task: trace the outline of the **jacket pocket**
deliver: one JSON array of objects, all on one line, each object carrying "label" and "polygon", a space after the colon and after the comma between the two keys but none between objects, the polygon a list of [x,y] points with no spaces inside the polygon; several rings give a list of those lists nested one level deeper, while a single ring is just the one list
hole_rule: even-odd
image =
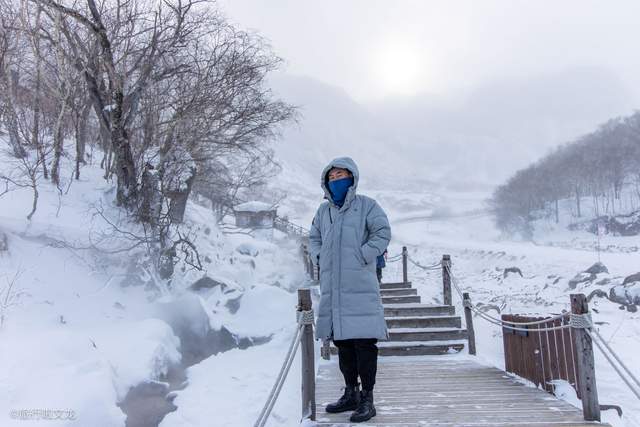
[{"label": "jacket pocket", "polygon": [[360,246],[357,246],[355,250],[356,254],[356,256],[358,259],[360,263],[363,267],[367,266],[368,263],[367,263],[363,254]]}]

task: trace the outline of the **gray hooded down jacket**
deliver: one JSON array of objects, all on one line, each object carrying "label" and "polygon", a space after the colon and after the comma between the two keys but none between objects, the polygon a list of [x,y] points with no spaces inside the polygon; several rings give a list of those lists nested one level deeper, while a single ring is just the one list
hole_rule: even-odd
[{"label": "gray hooded down jacket", "polygon": [[[321,294],[316,325],[316,338],[329,339],[333,333],[333,339],[339,340],[357,338],[367,338],[388,339],[388,335],[376,272],[376,258],[386,249],[391,237],[390,228],[386,214],[374,199],[356,194],[359,177],[358,169],[352,158],[342,157],[335,159],[324,168],[321,177],[321,185],[327,201],[321,204],[314,217],[310,232],[310,253],[315,263],[319,260],[320,272],[320,286]],[[348,190],[344,204],[341,208],[334,204],[327,183],[327,174],[332,167],[348,169],[354,175],[354,183]]]}]

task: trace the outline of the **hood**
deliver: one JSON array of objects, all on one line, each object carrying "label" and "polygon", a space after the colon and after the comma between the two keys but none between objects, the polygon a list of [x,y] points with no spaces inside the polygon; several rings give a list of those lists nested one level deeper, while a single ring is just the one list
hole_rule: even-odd
[{"label": "hood", "polygon": [[343,168],[349,170],[353,175],[354,183],[348,191],[344,205],[346,206],[354,196],[359,182],[359,170],[354,160],[349,157],[339,157],[332,160],[323,170],[321,176],[321,186],[324,192],[326,199],[333,205],[331,194],[328,188],[328,182],[327,173],[334,167]]}]

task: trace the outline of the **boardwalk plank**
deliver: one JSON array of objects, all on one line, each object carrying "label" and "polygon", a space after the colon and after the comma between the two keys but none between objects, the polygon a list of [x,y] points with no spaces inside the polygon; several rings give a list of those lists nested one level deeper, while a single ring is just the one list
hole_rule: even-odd
[{"label": "boardwalk plank", "polygon": [[[413,427],[449,427],[458,426],[481,427],[580,427],[603,425],[583,422],[581,410],[536,388],[526,386],[499,369],[483,366],[472,360],[462,358],[458,360],[431,358],[402,357],[398,358],[380,358],[374,395],[378,415],[368,422],[366,426]],[[337,365],[337,360],[320,364],[317,380],[317,400],[318,427],[341,427],[353,425],[347,422],[350,413],[328,414],[323,410],[325,405],[336,400],[342,392],[343,380]]]}]

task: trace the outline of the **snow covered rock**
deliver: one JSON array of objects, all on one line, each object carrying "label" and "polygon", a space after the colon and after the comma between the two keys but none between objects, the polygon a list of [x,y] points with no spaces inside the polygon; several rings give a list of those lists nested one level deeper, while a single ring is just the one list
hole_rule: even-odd
[{"label": "snow covered rock", "polygon": [[[580,283],[592,282],[598,278],[597,275],[604,273],[608,274],[609,272],[606,266],[600,262],[597,262],[590,267],[584,271],[579,273],[575,276],[569,281],[569,289],[575,289]],[[599,284],[604,284],[609,283],[604,281],[600,281]]]},{"label": "snow covered rock", "polygon": [[626,277],[623,282],[622,284],[625,285],[637,282],[640,282],[640,272],[639,272]]},{"label": "snow covered rock", "polygon": [[576,289],[577,286],[582,283],[591,282],[597,278],[596,274],[586,272],[583,272],[579,273],[570,280],[568,284],[570,289]]},{"label": "snow covered rock", "polygon": [[214,288],[219,287],[223,293],[229,286],[222,282],[205,275],[192,284],[189,288],[194,291],[200,291],[204,289],[210,289]]},{"label": "snow covered rock", "polygon": [[604,224],[608,233],[617,236],[634,236],[640,234],[640,211],[636,211],[626,215],[606,216],[594,219],[588,230],[596,235],[598,231],[597,223],[602,223]]},{"label": "snow covered rock", "polygon": [[8,238],[6,234],[4,232],[0,231],[0,252],[4,252],[8,251]]},{"label": "snow covered rock", "polygon": [[509,273],[516,273],[520,275],[520,277],[524,277],[523,276],[521,269],[517,267],[507,267],[509,268],[505,268],[503,272],[503,278],[505,278],[507,277]]},{"label": "snow covered rock", "polygon": [[635,273],[625,278],[622,284],[611,288],[609,296],[611,300],[624,305],[640,305],[640,273]]},{"label": "snow covered rock", "polygon": [[603,263],[599,262],[597,262],[590,267],[586,270],[585,271],[586,273],[595,274],[605,273],[609,273],[608,269],[607,268]]},{"label": "snow covered rock", "polygon": [[254,245],[253,244],[248,242],[243,242],[245,243],[242,243],[236,247],[236,251],[240,253],[241,254],[250,256],[255,257],[260,253],[259,249]]}]

